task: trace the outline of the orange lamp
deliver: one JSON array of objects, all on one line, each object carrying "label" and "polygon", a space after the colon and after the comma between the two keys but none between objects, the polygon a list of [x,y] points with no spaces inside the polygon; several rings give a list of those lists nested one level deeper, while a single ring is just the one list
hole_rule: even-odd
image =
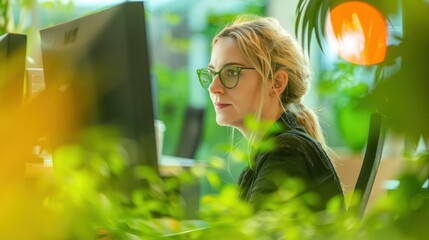
[{"label": "orange lamp", "polygon": [[340,57],[349,62],[361,65],[370,65],[379,63],[383,61],[386,55],[387,37],[387,28],[386,21],[382,14],[374,7],[366,3],[354,1],[341,4],[331,10],[327,19],[326,29],[329,43]]}]

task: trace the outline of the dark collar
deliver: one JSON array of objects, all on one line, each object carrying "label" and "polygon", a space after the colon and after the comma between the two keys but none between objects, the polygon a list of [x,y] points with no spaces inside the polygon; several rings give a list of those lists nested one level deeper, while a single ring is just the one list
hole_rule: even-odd
[{"label": "dark collar", "polygon": [[268,131],[265,135],[263,139],[265,140],[266,139],[274,137],[282,133],[292,129],[297,129],[301,131],[306,132],[305,128],[298,123],[294,115],[288,109],[286,112],[282,113],[282,114],[276,121]]},{"label": "dark collar", "polygon": [[283,133],[293,129],[297,129],[300,131],[306,132],[304,128],[297,122],[294,115],[290,111],[286,111],[271,125],[260,142],[257,142],[252,151],[252,157],[263,152],[270,151],[272,146],[276,144],[274,139],[279,135]]}]

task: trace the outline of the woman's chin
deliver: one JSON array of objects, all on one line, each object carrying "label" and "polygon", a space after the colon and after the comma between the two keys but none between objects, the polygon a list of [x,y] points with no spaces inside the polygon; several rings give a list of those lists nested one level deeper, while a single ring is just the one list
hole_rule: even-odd
[{"label": "woman's chin", "polygon": [[216,120],[217,124],[220,126],[230,126],[229,121],[228,121],[225,119],[221,117],[217,117]]},{"label": "woman's chin", "polygon": [[217,116],[216,121],[219,126],[226,126],[233,127],[237,127],[237,121],[232,121],[232,119],[228,119],[220,117],[218,117]]},{"label": "woman's chin", "polygon": [[219,126],[229,126],[227,125],[222,121],[217,121],[219,120],[216,121]]}]

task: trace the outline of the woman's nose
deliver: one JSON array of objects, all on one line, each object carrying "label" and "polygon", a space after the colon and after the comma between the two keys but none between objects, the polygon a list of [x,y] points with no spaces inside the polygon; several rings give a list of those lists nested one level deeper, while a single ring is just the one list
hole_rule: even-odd
[{"label": "woman's nose", "polygon": [[212,93],[222,93],[224,92],[224,88],[221,82],[218,74],[214,76],[213,79],[212,83],[210,84],[208,90]]}]

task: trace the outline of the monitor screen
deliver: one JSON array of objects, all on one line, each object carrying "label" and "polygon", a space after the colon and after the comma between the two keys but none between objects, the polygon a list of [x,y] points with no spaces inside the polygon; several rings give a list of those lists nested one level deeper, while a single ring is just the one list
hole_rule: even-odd
[{"label": "monitor screen", "polygon": [[[125,2],[74,20],[40,30],[41,45],[46,91],[55,90],[71,99],[71,104],[65,104],[61,114],[65,114],[74,119],[74,123],[67,125],[67,130],[50,133],[50,141],[54,148],[77,141],[80,130],[97,126],[112,126],[119,131],[122,145],[127,153],[126,166],[134,166],[143,165],[151,167],[158,173],[158,165],[154,127],[154,114],[151,82],[150,77],[150,67],[144,6],[143,2]],[[54,153],[53,157],[54,169],[56,160]]]},{"label": "monitor screen", "polygon": [[26,46],[27,36],[23,34],[7,33],[0,36],[0,107],[4,110],[8,107],[17,107],[21,105],[23,97],[23,91],[25,68]]}]

